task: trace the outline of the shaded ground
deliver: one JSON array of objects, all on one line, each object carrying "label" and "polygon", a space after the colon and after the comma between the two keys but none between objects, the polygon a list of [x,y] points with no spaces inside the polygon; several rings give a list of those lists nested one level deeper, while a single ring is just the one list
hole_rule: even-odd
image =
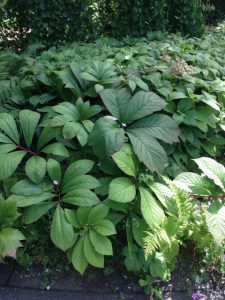
[{"label": "shaded ground", "polygon": [[[56,270],[47,284],[47,288],[42,290],[44,274],[40,267],[35,267],[32,273],[27,273],[19,266],[15,263],[10,262],[5,264],[0,264],[0,300],[38,300],[43,299],[47,300],[60,299],[67,300],[71,299],[76,300],[137,300],[148,300],[149,296],[144,295],[142,289],[138,286],[137,279],[133,277],[129,277],[125,274],[114,273],[107,276],[101,271],[95,269],[90,271],[86,276],[82,277],[78,275],[73,271],[63,272]],[[171,282],[163,287],[165,294],[164,299],[181,300],[191,299],[191,293],[198,290],[201,295],[199,299],[225,299],[225,287],[223,279],[210,276],[206,281],[199,281],[198,278],[193,279],[191,273],[188,260],[183,260],[178,264],[178,268],[173,273]]]}]

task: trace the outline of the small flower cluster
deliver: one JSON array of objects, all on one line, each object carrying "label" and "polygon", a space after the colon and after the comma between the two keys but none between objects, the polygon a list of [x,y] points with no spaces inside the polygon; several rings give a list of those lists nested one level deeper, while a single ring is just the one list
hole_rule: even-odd
[{"label": "small flower cluster", "polygon": [[171,59],[171,57],[165,52],[162,53],[164,54],[160,57],[161,59],[162,60],[166,62],[170,61]]},{"label": "small flower cluster", "polygon": [[195,72],[195,70],[193,66],[187,64],[185,60],[178,58],[176,58],[176,62],[175,63],[170,69],[171,73],[174,75],[192,74],[196,73]]}]

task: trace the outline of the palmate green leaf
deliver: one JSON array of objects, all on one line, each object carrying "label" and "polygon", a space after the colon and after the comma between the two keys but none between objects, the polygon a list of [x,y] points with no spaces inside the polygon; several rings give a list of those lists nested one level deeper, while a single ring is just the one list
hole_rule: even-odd
[{"label": "palmate green leaf", "polygon": [[44,182],[37,184],[35,184],[29,180],[21,180],[17,182],[16,182],[11,189],[11,192],[14,194],[28,196],[36,195],[41,194],[44,192],[48,192],[52,191],[52,184],[48,183],[49,182]]},{"label": "palmate green leaf", "polygon": [[147,116],[166,107],[167,103],[160,97],[154,93],[153,92],[149,92],[139,91],[130,99],[129,104],[127,108],[125,118],[123,119],[125,124],[126,123],[128,124],[133,122],[134,121]]},{"label": "palmate green leaf", "polygon": [[19,230],[12,228],[5,228],[0,231],[0,257],[10,256],[14,258],[16,258],[16,252],[18,248],[22,246],[21,241],[25,239],[23,235]]},{"label": "palmate green leaf", "polygon": [[89,232],[89,236],[90,240],[96,251],[97,252],[102,255],[113,255],[112,245],[110,239],[106,237],[102,235],[101,235],[97,232],[95,230],[91,229]]},{"label": "palmate green leaf", "polygon": [[120,150],[125,141],[125,133],[123,129],[119,128],[118,124],[115,121],[106,119],[106,117],[102,118],[101,118],[96,122],[94,127],[89,137],[89,144],[92,146],[95,153],[101,160],[107,158],[114,153]]},{"label": "palmate green leaf", "polygon": [[221,164],[210,158],[206,157],[202,157],[198,159],[193,160],[197,163],[198,166],[207,177],[213,180],[216,185],[218,185],[225,193],[225,167]]},{"label": "palmate green leaf", "polygon": [[141,201],[141,211],[144,218],[147,223],[150,227],[156,227],[160,225],[163,221],[165,217],[164,211],[163,210],[153,197],[149,191],[142,187],[140,187]]},{"label": "palmate green leaf", "polygon": [[180,174],[175,178],[174,183],[177,187],[183,189],[188,192],[191,193],[201,195],[212,195],[214,192],[214,188],[212,184],[205,178],[197,174],[189,172],[185,172]]},{"label": "palmate green leaf", "polygon": [[97,196],[91,191],[87,189],[83,188],[78,188],[64,195],[61,200],[66,203],[68,203],[79,206],[91,206],[95,205],[99,203],[99,200]]},{"label": "palmate green leaf", "polygon": [[17,207],[25,207],[36,204],[52,199],[55,195],[51,193],[47,192],[44,192],[44,193],[36,195],[28,196],[20,195],[16,195],[14,194],[9,197],[8,200],[12,200],[16,201],[17,205]]},{"label": "palmate green leaf", "polygon": [[127,109],[129,98],[130,100],[131,95],[128,89],[127,88],[124,88],[120,89],[104,89],[100,94],[102,100],[104,104],[112,115],[120,121],[123,122],[123,119],[125,115]]},{"label": "palmate green leaf", "polygon": [[65,251],[72,247],[75,241],[75,236],[72,225],[67,221],[64,210],[59,206],[61,205],[57,205],[57,206],[53,219],[51,226],[51,238],[54,244],[63,251]]},{"label": "palmate green leaf", "polygon": [[30,110],[22,110],[19,115],[20,122],[22,130],[26,143],[27,146],[30,147],[32,142],[35,131],[37,126],[40,119],[40,114],[36,112],[34,112]]},{"label": "palmate green leaf", "polygon": [[23,213],[23,222],[26,224],[30,224],[35,222],[38,220],[50,210],[55,204],[56,203],[47,203],[43,202],[45,203],[40,203],[33,205],[30,206],[26,208],[25,209]]},{"label": "palmate green leaf", "polygon": [[8,137],[17,144],[19,144],[19,134],[17,128],[16,123],[14,119],[10,114],[6,113],[0,113],[0,129],[7,134]]},{"label": "palmate green leaf", "polygon": [[176,122],[173,119],[166,115],[158,114],[154,114],[154,115],[146,117],[142,119],[137,121],[128,127],[126,131],[132,133],[136,133],[135,135],[137,136],[140,129],[142,133],[145,133],[146,137],[150,136],[171,144],[175,142],[178,142],[178,137],[180,132]]},{"label": "palmate green leaf", "polygon": [[93,228],[100,234],[106,236],[108,236],[116,234],[115,226],[114,225],[111,221],[107,220],[98,220],[100,221],[96,221]]},{"label": "palmate green leaf", "polygon": [[48,158],[47,165],[47,170],[48,174],[53,181],[55,181],[55,180],[59,182],[61,181],[62,174],[61,169],[60,163],[59,162],[55,160],[50,158],[49,160]]},{"label": "palmate green leaf", "polygon": [[32,156],[32,157],[28,159],[26,163],[25,168],[26,173],[30,180],[34,182],[35,183],[39,183],[44,177],[46,173],[46,160],[43,158],[39,156]]},{"label": "palmate green leaf", "polygon": [[10,200],[6,200],[0,199],[0,228],[11,226],[15,220],[19,217],[19,213],[17,212],[17,208],[16,201]]},{"label": "palmate green leaf", "polygon": [[87,173],[92,169],[94,165],[94,161],[86,159],[82,159],[84,160],[79,160],[73,163],[66,169],[63,180],[62,184],[63,188],[64,186],[68,181],[72,180],[77,176],[85,175]]},{"label": "palmate green leaf", "polygon": [[59,142],[48,145],[43,148],[42,149],[41,151],[48,154],[52,154],[57,156],[68,157],[69,157],[69,153],[66,147],[61,143],[57,143]]},{"label": "palmate green leaf", "polygon": [[18,166],[22,160],[26,153],[25,151],[17,151],[13,152],[1,155],[0,166],[0,181],[5,179],[11,176],[16,170]]},{"label": "palmate green leaf", "polygon": [[168,163],[167,158],[167,156],[163,148],[156,139],[150,136],[146,137],[145,133],[141,131],[140,132],[136,132],[128,133],[128,135],[132,144],[135,153],[141,162],[143,162],[147,168],[149,168],[152,172],[156,171],[157,173],[161,173]]},{"label": "palmate green leaf", "polygon": [[135,185],[129,178],[123,177],[119,177],[113,180],[112,180],[109,186],[109,199],[114,201],[123,203],[130,202],[135,199],[136,193],[136,189]]},{"label": "palmate green leaf", "polygon": [[84,239],[83,237],[79,239],[79,240],[75,246],[72,255],[72,263],[74,267],[79,273],[83,274],[86,269],[88,265],[88,263],[84,253]]},{"label": "palmate green leaf", "polygon": [[134,160],[133,159],[132,155],[130,155],[123,151],[121,151],[114,153],[112,156],[113,159],[119,168],[126,174],[130,176],[136,177],[137,173],[137,167]]},{"label": "palmate green leaf", "polygon": [[217,200],[216,201],[212,203],[208,209],[205,214],[206,219],[206,223],[208,227],[209,231],[212,235],[216,243],[219,245],[224,241],[225,237],[225,206]]},{"label": "palmate green leaf", "polygon": [[89,235],[85,235],[84,240],[84,251],[85,257],[88,263],[93,266],[96,267],[100,268],[104,268],[104,256],[98,253],[95,249],[90,240]]}]

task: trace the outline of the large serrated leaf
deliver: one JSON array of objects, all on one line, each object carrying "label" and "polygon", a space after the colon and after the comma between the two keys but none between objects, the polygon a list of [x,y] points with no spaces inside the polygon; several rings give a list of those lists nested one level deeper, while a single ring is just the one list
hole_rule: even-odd
[{"label": "large serrated leaf", "polygon": [[148,136],[150,136],[171,144],[175,142],[178,142],[178,137],[180,132],[178,128],[177,124],[173,119],[166,115],[158,114],[154,114],[154,115],[146,117],[137,121],[131,125],[127,128],[127,131],[132,133],[136,131],[138,128],[138,133],[140,128],[144,134],[145,133],[147,140]]},{"label": "large serrated leaf", "polygon": [[167,158],[167,156],[163,148],[155,138],[151,137],[146,137],[144,133],[140,130],[140,132],[136,131],[132,133],[128,133],[128,135],[130,139],[135,153],[141,162],[143,162],[146,166],[148,168],[153,172],[156,171],[157,173],[161,173],[168,163]]},{"label": "large serrated leaf", "polygon": [[160,97],[154,93],[153,92],[149,92],[139,91],[130,99],[129,104],[127,108],[126,113],[124,120],[125,123],[131,123],[134,121],[147,116],[166,107],[167,103]]}]

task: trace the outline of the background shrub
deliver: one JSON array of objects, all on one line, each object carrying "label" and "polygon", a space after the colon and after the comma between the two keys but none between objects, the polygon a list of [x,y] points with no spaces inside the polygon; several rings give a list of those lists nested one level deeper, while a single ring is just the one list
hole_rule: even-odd
[{"label": "background shrub", "polygon": [[200,36],[203,32],[204,21],[202,14],[202,8],[200,0],[183,1],[171,0],[126,0],[122,1],[114,0],[102,0],[98,1],[90,0],[67,0],[62,1],[52,0],[48,1],[40,0],[5,0],[0,8],[0,21],[2,46],[14,46],[19,49],[23,48],[31,42],[40,41],[48,46],[78,40],[87,41],[95,38],[101,34],[117,37],[123,37],[127,35],[139,37],[144,36],[150,31],[180,31],[185,34],[193,36]]}]

